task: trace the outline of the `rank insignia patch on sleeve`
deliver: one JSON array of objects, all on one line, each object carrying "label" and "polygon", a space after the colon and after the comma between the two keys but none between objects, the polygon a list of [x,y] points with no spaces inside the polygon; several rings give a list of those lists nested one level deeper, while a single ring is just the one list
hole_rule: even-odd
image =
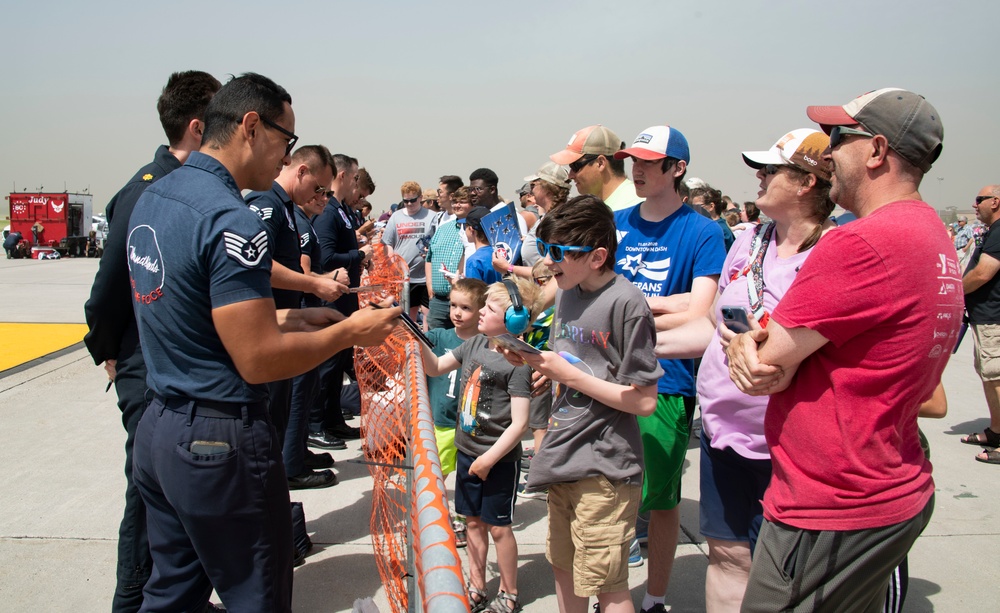
[{"label": "rank insignia patch on sleeve", "polygon": [[268,249],[267,244],[268,241],[266,231],[262,231],[251,238],[247,239],[235,233],[227,231],[223,233],[227,254],[245,267],[255,267],[259,265],[264,254],[266,254]]}]

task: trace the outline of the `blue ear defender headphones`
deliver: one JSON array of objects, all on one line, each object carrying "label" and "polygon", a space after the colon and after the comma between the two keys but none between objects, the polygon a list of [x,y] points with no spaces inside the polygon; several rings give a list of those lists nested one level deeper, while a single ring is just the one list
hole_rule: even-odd
[{"label": "blue ear defender headphones", "polygon": [[522,298],[515,282],[505,278],[502,282],[507,290],[512,304],[507,309],[504,315],[504,323],[508,332],[514,335],[519,335],[526,331],[530,324],[530,315],[529,311],[523,304]]}]

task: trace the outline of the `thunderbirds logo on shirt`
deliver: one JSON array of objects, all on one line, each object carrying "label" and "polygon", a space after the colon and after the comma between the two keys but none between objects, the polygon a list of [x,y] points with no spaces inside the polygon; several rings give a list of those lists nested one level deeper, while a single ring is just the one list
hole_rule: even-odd
[{"label": "thunderbirds logo on shirt", "polygon": [[251,211],[257,214],[261,219],[266,221],[272,217],[273,213],[273,207],[258,208],[257,206],[251,204],[249,207]]},{"label": "thunderbirds logo on shirt", "polygon": [[250,268],[258,266],[267,251],[267,233],[263,230],[256,235],[248,239],[229,231],[223,232],[226,251],[229,256],[244,266]]},{"label": "thunderbirds logo on shirt", "polygon": [[305,248],[309,242],[310,237],[310,233],[307,232],[300,235],[300,248]]},{"label": "thunderbirds logo on shirt", "polygon": [[163,296],[163,289],[165,273],[162,261],[162,254],[159,247],[155,230],[147,225],[139,225],[130,232],[127,241],[127,261],[133,298],[138,305],[147,305],[151,304]]}]

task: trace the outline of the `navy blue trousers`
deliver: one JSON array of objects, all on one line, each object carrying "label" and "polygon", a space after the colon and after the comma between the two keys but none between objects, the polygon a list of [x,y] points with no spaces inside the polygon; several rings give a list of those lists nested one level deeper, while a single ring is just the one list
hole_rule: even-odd
[{"label": "navy blue trousers", "polygon": [[[147,525],[154,570],[144,589],[142,612],[201,611],[215,588],[227,610],[254,613],[285,613],[291,611],[293,546],[289,495],[277,439],[264,403],[228,411],[202,407],[193,401],[153,399],[138,426],[134,450],[134,479],[147,508]],[[222,442],[230,446],[214,456],[190,452],[192,441]]]}]

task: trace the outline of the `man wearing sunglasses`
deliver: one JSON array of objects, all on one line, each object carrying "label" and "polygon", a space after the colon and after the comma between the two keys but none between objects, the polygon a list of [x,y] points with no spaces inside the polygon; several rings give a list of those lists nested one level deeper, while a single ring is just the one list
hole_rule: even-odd
[{"label": "man wearing sunglasses", "polygon": [[[645,202],[616,212],[615,219],[619,240],[616,255],[615,271],[634,283],[651,302],[676,294],[690,293],[686,310],[662,314],[653,309],[658,330],[676,327],[692,319],[706,316],[713,303],[726,254],[720,226],[682,202],[679,191],[690,160],[689,144],[683,134],[673,126],[651,126],[638,135],[631,146],[616,153],[615,159],[632,159],[632,172],[637,194]],[[662,612],[680,529],[681,476],[694,412],[694,360],[660,359],[664,373],[658,383],[657,409],[652,416],[638,418],[642,438],[646,471],[644,478],[641,512],[649,512],[647,586],[641,609],[644,613]],[[634,541],[629,564],[642,564],[638,543]]]},{"label": "man wearing sunglasses", "polygon": [[[333,156],[335,176],[326,195],[329,200],[324,212],[314,221],[321,253],[321,267],[324,271],[347,270],[345,283],[352,287],[359,287],[362,269],[371,256],[371,245],[359,245],[357,233],[359,222],[353,214],[352,204],[367,192],[367,182],[363,187],[359,181],[361,173],[357,158],[339,153]],[[341,403],[344,373],[353,364],[353,349],[347,349],[324,363],[318,370],[319,384],[312,398],[304,395],[309,387],[297,379],[294,386],[293,407],[300,403],[311,408],[307,439],[309,445],[322,449],[347,449],[346,441],[360,438],[360,428],[347,425]],[[335,301],[325,304],[348,316],[359,309],[357,293],[346,293]],[[307,373],[305,379],[313,374]]]},{"label": "man wearing sunglasses", "polygon": [[831,199],[859,218],[821,239],[763,329],[735,336],[727,351],[732,379],[745,393],[770,395],[764,430],[772,454],[773,477],[763,499],[764,515],[743,603],[744,611],[805,610],[881,610],[890,576],[931,518],[934,496],[931,468],[920,446],[916,419],[920,405],[930,398],[956,345],[964,304],[957,254],[936,212],[920,199],[919,184],[942,150],[943,130],[940,114],[920,95],[890,87],[865,94],[842,106],[809,107],[806,114],[830,135],[830,147],[822,156],[833,164]]},{"label": "man wearing sunglasses", "polygon": [[[330,151],[322,145],[311,145],[298,148],[291,157],[291,164],[283,168],[269,190],[250,192],[245,198],[251,209],[259,215],[268,233],[268,243],[272,256],[271,282],[276,309],[300,309],[303,294],[311,294],[327,301],[335,300],[347,291],[346,280],[334,278],[335,273],[316,275],[302,268],[299,230],[296,226],[294,207],[307,204],[314,200],[326,198],[326,192],[333,175],[333,165]],[[306,418],[302,415],[291,416],[292,380],[287,379],[269,383],[269,410],[283,449],[284,463],[290,489],[299,489],[328,487],[337,484],[336,476],[329,470],[316,471],[305,466]],[[295,424],[295,431],[287,432],[289,423]],[[309,408],[297,406],[297,413]]]},{"label": "man wearing sunglasses", "polygon": [[251,72],[232,79],[213,98],[206,110],[202,145],[182,166],[148,188],[137,203],[129,222],[127,251],[134,308],[152,395],[135,434],[133,477],[146,506],[153,571],[144,589],[143,611],[203,611],[214,587],[228,610],[266,613],[291,612],[293,543],[289,493],[276,434],[268,412],[266,382],[286,379],[305,372],[346,347],[381,343],[394,327],[399,308],[365,309],[338,323],[327,309],[275,310],[271,287],[271,256],[267,233],[241,196],[242,190],[268,190],[289,158],[288,146],[294,139],[295,117],[288,92],[266,77]]},{"label": "man wearing sunglasses", "polygon": [[420,185],[412,180],[402,184],[400,191],[402,198],[401,207],[389,218],[381,242],[390,247],[408,263],[410,270],[410,279],[409,302],[411,318],[416,319],[418,311],[427,309],[429,300],[426,282],[425,257],[429,243],[432,237],[434,212],[421,206],[422,192]]},{"label": "man wearing sunglasses", "polygon": [[600,124],[584,128],[574,133],[565,149],[550,156],[551,160],[558,164],[569,166],[570,172],[569,177],[575,184],[579,195],[593,195],[599,197],[615,212],[635,205],[642,201],[642,197],[637,196],[633,182],[625,174],[624,160],[614,157],[617,152],[624,148],[625,144],[613,131]]},{"label": "man wearing sunglasses", "polygon": [[961,439],[963,443],[982,447],[983,451],[975,457],[979,461],[992,464],[1000,464],[1000,361],[995,357],[1000,343],[1000,274],[1000,230],[993,232],[1000,217],[1000,185],[988,185],[981,189],[974,201],[975,215],[987,228],[980,245],[975,248],[963,278],[966,306],[975,341],[975,364],[977,372],[982,380],[991,423],[983,432],[972,434]]}]

